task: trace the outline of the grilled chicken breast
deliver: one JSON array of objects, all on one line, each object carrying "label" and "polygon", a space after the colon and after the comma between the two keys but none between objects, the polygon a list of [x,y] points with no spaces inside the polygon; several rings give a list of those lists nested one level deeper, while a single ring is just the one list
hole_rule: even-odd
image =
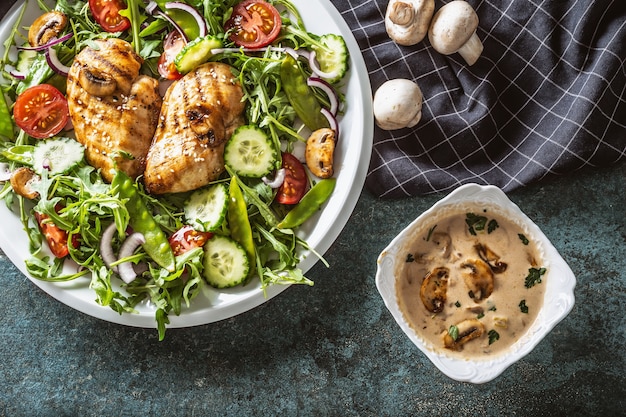
[{"label": "grilled chicken breast", "polygon": [[171,85],[165,94],[160,117],[154,139],[149,151],[144,176],[144,183],[148,192],[155,194],[176,193],[196,189],[218,178],[224,170],[223,152],[225,144],[236,128],[244,123],[243,114],[244,110],[243,91],[229,65],[216,62],[210,62],[200,66]]},{"label": "grilled chicken breast", "polygon": [[156,128],[162,100],[158,90],[158,80],[138,73],[143,59],[137,55],[129,43],[119,39],[111,38],[95,40],[97,47],[85,47],[75,58],[67,77],[67,96],[71,120],[75,131],[76,139],[86,147],[86,159],[93,166],[100,169],[104,180],[112,181],[115,167],[134,178],[143,173],[147,154]]}]

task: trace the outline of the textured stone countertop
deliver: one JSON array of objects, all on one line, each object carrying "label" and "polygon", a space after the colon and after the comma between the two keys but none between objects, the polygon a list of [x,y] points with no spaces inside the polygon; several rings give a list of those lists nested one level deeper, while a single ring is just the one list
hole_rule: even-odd
[{"label": "textured stone countertop", "polygon": [[617,416],[626,409],[626,352],[626,163],[599,170],[586,170],[509,193],[510,198],[539,225],[577,275],[576,304],[570,314],[530,353],[490,383],[479,385],[457,382],[446,377],[407,339],[384,306],[374,284],[377,255],[400,230],[442,196],[438,195],[393,201],[377,200],[364,191],[348,224],[326,255],[330,269],[318,262],[307,275],[315,281],[314,287],[293,286],[253,311],[216,323],[190,328],[168,330],[165,341],[159,342],[156,331],[113,324],[82,314],[48,296],[27,279],[1,253],[0,258],[0,385],[0,416],[109,416],[164,415],[171,416],[242,415],[441,416],[499,416],[504,415]]}]

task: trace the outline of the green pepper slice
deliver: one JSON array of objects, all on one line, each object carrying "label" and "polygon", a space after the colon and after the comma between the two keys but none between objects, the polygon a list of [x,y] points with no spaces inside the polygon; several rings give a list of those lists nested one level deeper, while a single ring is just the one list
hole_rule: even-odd
[{"label": "green pepper slice", "polygon": [[143,233],[146,242],[142,246],[146,253],[160,266],[171,272],[175,272],[175,258],[167,237],[154,218],[145,203],[141,198],[138,190],[135,185],[134,180],[121,171],[117,171],[111,184],[118,192],[122,199],[127,199],[126,206],[130,216],[129,223],[135,232]]},{"label": "green pepper slice", "polygon": [[228,221],[232,238],[244,247],[249,259],[250,269],[249,275],[253,273],[255,262],[255,248],[253,240],[252,231],[247,211],[247,205],[240,187],[238,184],[237,177],[232,177],[229,188]]},{"label": "green pepper slice", "polygon": [[[183,10],[175,8],[167,8],[166,4],[171,2],[166,0],[156,0],[156,2],[162,11],[165,13],[183,30],[189,41],[196,39],[200,34],[200,29],[196,20],[191,14]],[[183,3],[188,3],[183,1]]]},{"label": "green pepper slice", "polygon": [[283,88],[292,107],[297,115],[307,127],[313,131],[322,128],[330,126],[329,122],[321,112],[322,108],[321,105],[307,84],[306,79],[296,60],[289,53],[281,64],[280,75]]},{"label": "green pepper slice", "polygon": [[0,91],[0,135],[8,138],[13,139],[14,135],[13,124],[10,112],[4,95]]},{"label": "green pepper slice", "polygon": [[285,217],[277,226],[277,228],[284,229],[292,229],[300,225],[314,214],[330,196],[335,188],[336,182],[336,178],[327,178],[319,181],[306,193],[300,201]]}]

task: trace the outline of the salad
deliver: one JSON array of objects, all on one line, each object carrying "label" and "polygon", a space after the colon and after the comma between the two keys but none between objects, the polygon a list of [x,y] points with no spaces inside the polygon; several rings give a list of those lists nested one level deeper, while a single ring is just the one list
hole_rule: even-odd
[{"label": "salad", "polygon": [[[42,16],[33,22],[16,21],[1,62],[3,80],[0,102],[0,198],[22,221],[32,253],[25,265],[30,275],[43,281],[60,282],[86,277],[98,303],[122,314],[136,312],[137,304],[148,301],[153,307],[160,340],[164,338],[170,315],[179,315],[207,285],[220,289],[247,284],[258,279],[263,292],[272,284],[313,284],[298,267],[303,251],[315,253],[298,234],[298,230],[324,203],[333,192],[332,150],[340,134],[337,117],[345,105],[341,90],[348,68],[348,50],[341,35],[308,33],[296,8],[290,0],[194,1],[185,2],[100,0],[80,1],[58,0],[54,5],[38,1]],[[135,178],[119,168],[110,182],[104,179],[100,171],[85,160],[85,145],[77,141],[71,123],[66,95],[67,77],[76,54],[104,38],[117,38],[129,43],[142,60],[141,73],[159,80],[162,92],[194,70],[215,61],[229,65],[243,91],[245,125],[237,128],[224,147],[224,171],[218,178],[195,190],[157,195],[147,191],[141,174]],[[68,274],[67,263],[78,266]]]}]

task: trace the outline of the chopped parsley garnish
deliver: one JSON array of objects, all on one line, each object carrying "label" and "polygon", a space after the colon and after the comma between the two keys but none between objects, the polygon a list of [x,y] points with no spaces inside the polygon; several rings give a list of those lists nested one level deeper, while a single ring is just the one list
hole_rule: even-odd
[{"label": "chopped parsley garnish", "polygon": [[528,307],[526,306],[526,302],[525,300],[521,300],[519,304],[520,310],[523,313],[527,314],[528,312]]},{"label": "chopped parsley garnish", "polygon": [[458,301],[457,300],[455,304],[454,304],[457,308],[461,307],[461,303]]},{"label": "chopped parsley garnish", "polygon": [[453,340],[455,341],[458,339],[459,335],[459,331],[457,326],[455,325],[451,325],[448,330],[448,333]]},{"label": "chopped parsley garnish", "polygon": [[482,312],[478,314],[476,318],[479,319],[483,318],[484,317],[484,313]]},{"label": "chopped parsley garnish", "polygon": [[469,233],[472,235],[476,235],[476,231],[483,231],[487,222],[487,217],[474,214],[475,213],[466,213],[466,223],[469,228]]},{"label": "chopped parsley garnish", "polygon": [[500,226],[495,219],[488,220],[487,216],[478,215],[471,213],[466,213],[466,223],[469,229],[468,230],[470,234],[475,236],[477,233],[483,231],[487,228],[487,233],[491,233]]},{"label": "chopped parsley garnish", "polygon": [[542,282],[541,276],[545,274],[546,270],[546,268],[541,267],[543,268],[531,268],[530,267],[528,276],[525,279],[525,286],[526,288],[530,288],[537,284]]},{"label": "chopped parsley garnish", "polygon": [[493,219],[489,221],[488,226],[488,233],[492,233],[493,231],[499,227],[499,225],[495,219]]},{"label": "chopped parsley garnish", "polygon": [[498,340],[500,336],[498,332],[492,329],[488,333],[489,340],[489,344],[491,344]]},{"label": "chopped parsley garnish", "polygon": [[528,245],[529,244],[529,240],[527,239],[525,235],[520,233],[518,236],[524,245]]},{"label": "chopped parsley garnish", "polygon": [[413,254],[409,253],[406,258],[406,262],[408,263],[410,262],[414,262],[415,260]]},{"label": "chopped parsley garnish", "polygon": [[493,305],[487,310],[492,311],[496,311],[496,307],[497,306]]}]

